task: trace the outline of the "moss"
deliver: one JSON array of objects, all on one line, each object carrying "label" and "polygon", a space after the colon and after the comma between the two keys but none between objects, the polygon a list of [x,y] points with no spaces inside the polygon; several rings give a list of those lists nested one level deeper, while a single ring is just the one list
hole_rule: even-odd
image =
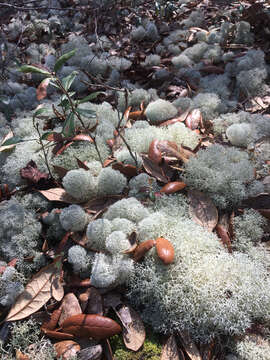
[{"label": "moss", "polygon": [[111,338],[111,344],[115,360],[160,360],[161,352],[161,346],[158,340],[158,336],[152,333],[151,330],[147,329],[147,337],[142,348],[136,352],[131,351],[126,348],[123,342],[121,335],[116,335]]}]

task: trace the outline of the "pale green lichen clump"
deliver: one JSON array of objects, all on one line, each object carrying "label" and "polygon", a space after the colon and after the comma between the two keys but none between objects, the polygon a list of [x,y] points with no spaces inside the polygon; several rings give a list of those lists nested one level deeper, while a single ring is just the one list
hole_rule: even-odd
[{"label": "pale green lichen clump", "polygon": [[188,185],[209,194],[217,206],[224,208],[230,207],[238,204],[249,195],[251,195],[248,190],[248,185],[254,181],[254,169],[251,162],[249,161],[247,153],[233,148],[225,147],[217,144],[209,147],[205,150],[200,150],[194,158],[190,159],[186,166],[185,180]]},{"label": "pale green lichen clump", "polygon": [[[136,264],[135,271],[131,276],[129,298],[136,306],[143,307],[142,314],[144,320],[153,326],[155,330],[167,333],[176,330],[188,330],[194,339],[204,342],[210,341],[212,337],[222,335],[242,335],[255,319],[269,319],[270,293],[270,284],[266,265],[244,253],[236,252],[229,254],[220,242],[216,235],[205,230],[188,218],[183,210],[186,209],[185,200],[179,196],[168,197],[164,206],[162,206],[162,200],[158,205],[159,213],[166,218],[166,222],[155,222],[154,214],[138,224],[138,236],[144,235],[140,231],[143,223],[148,221],[151,226],[151,216],[155,231],[166,238],[173,244],[175,251],[175,262],[169,266],[163,265],[159,259],[150,253],[141,264]],[[180,205],[181,201],[184,206],[180,211],[177,207],[170,213],[169,209],[173,209],[176,204]]]}]

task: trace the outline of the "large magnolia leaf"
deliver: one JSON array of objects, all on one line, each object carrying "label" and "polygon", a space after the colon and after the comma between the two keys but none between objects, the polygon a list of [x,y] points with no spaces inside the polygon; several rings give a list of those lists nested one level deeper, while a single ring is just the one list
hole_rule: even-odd
[{"label": "large magnolia leaf", "polygon": [[[15,303],[12,307],[5,321],[14,321],[23,319],[29,316],[39,310],[42,306],[46,304],[49,299],[53,296],[54,286],[55,288],[54,282],[56,277],[60,277],[61,271],[61,264],[62,258],[60,256],[55,259],[53,263],[40,270],[31,280],[26,286],[24,291],[18,298]],[[58,285],[61,286],[59,282],[58,281]]]},{"label": "large magnolia leaf", "polygon": [[188,197],[190,202],[189,211],[191,216],[197,223],[206,228],[211,232],[217,224],[218,220],[218,212],[216,207],[212,201],[208,196],[201,192],[196,190],[190,190],[188,193]]}]

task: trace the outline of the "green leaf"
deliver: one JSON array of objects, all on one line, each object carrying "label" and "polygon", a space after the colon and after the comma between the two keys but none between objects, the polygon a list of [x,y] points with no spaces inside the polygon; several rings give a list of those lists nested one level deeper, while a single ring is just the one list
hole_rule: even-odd
[{"label": "green leaf", "polygon": [[60,106],[65,110],[63,111],[68,111],[66,110],[70,109],[70,104],[68,100],[69,99],[62,99],[60,103],[57,105]]},{"label": "green leaf", "polygon": [[84,109],[77,108],[76,110],[80,115],[90,118],[95,118],[96,116],[96,112],[94,110]]},{"label": "green leaf", "polygon": [[53,77],[52,77],[50,82],[50,86],[51,85],[57,88],[57,89],[61,89],[57,83],[56,84],[57,79]]},{"label": "green leaf", "polygon": [[63,126],[63,134],[67,137],[73,136],[75,133],[74,115],[74,114],[72,111],[67,117],[67,118]]},{"label": "green leaf", "polygon": [[44,113],[49,111],[49,109],[43,107],[41,108],[40,108],[35,112],[33,116],[34,118]]},{"label": "green leaf", "polygon": [[7,146],[17,144],[21,142],[23,142],[23,140],[16,136],[14,136],[8,139],[0,145],[2,146],[0,147]]},{"label": "green leaf", "polygon": [[66,61],[67,61],[76,53],[76,49],[75,49],[71,51],[62,55],[56,62],[54,68],[54,72],[56,72],[60,70]]},{"label": "green leaf", "polygon": [[19,70],[24,73],[38,73],[43,74],[47,76],[51,76],[50,72],[47,71],[47,70],[31,65],[24,65],[20,67]]},{"label": "green leaf", "polygon": [[82,99],[77,101],[77,105],[78,104],[84,103],[90,101],[94,99],[99,95],[101,94],[105,94],[104,92],[98,91],[100,92],[95,92],[89,95]]},{"label": "green leaf", "polygon": [[68,91],[73,82],[75,78],[78,74],[78,71],[73,71],[71,74],[66,77],[62,79],[62,84],[65,90]]}]

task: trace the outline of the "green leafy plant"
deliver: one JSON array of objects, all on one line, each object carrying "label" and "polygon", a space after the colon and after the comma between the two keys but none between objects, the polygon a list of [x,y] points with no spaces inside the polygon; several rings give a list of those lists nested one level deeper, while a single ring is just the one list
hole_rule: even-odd
[{"label": "green leafy plant", "polygon": [[[63,122],[62,131],[59,133],[52,131],[46,132],[42,134],[39,127],[39,120],[48,110],[42,107],[37,109],[33,115],[33,126],[36,130],[38,134],[37,142],[40,144],[48,171],[52,179],[53,178],[48,159],[49,145],[51,141],[55,145],[64,144],[72,139],[76,134],[75,118],[81,124],[84,134],[91,136],[87,139],[93,142],[100,161],[102,164],[102,161],[96,141],[95,137],[92,133],[96,126],[94,128],[90,129],[85,125],[84,118],[95,118],[96,114],[94,110],[88,110],[80,107],[80,104],[90,101],[96,98],[100,92],[93,93],[81,99],[75,99],[75,92],[70,89],[79,71],[74,71],[62,79],[57,75],[63,66],[71,57],[75,55],[76,51],[75,49],[62,55],[55,63],[53,71],[51,71],[40,65],[24,65],[20,66],[19,70],[24,73],[35,73],[45,76],[38,88],[37,92],[40,91],[40,100],[46,96],[46,90],[49,84],[56,87],[61,93],[60,101],[58,105],[61,109],[61,113],[53,107],[54,114]],[[23,141],[20,137],[12,136],[1,144],[2,147],[11,145],[15,145]],[[44,141],[49,142],[45,145]]]}]

